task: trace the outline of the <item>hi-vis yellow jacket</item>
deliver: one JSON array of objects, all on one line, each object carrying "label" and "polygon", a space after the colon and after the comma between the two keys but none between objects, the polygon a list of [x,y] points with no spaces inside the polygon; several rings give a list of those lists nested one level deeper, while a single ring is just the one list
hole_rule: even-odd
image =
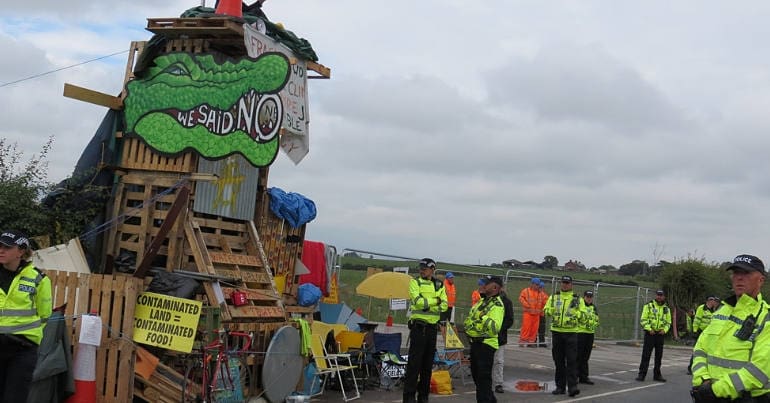
[{"label": "hi-vis yellow jacket", "polygon": [[0,334],[11,334],[23,336],[39,345],[42,339],[44,323],[52,313],[51,284],[50,279],[33,267],[32,263],[27,263],[20,271],[12,281],[7,293],[0,289]]},{"label": "hi-vis yellow jacket", "polygon": [[443,286],[443,282],[434,278],[425,279],[418,276],[410,281],[409,287],[409,291],[411,307],[411,320],[417,320],[426,322],[430,324],[435,324],[439,321],[440,313],[446,311],[448,307],[446,291]]},{"label": "hi-vis yellow jacket", "polygon": [[[756,299],[744,294],[739,299],[733,296],[723,301],[724,303],[713,315],[710,323],[702,332],[694,348],[692,369],[693,386],[698,386],[711,379],[714,396],[736,400],[745,390],[753,396],[760,396],[770,392],[767,386],[770,379],[770,316],[767,312],[770,308],[760,293]],[[753,318],[755,326],[745,326],[744,340],[738,337],[737,332],[748,322],[752,321],[749,317]]]},{"label": "hi-vis yellow jacket", "polygon": [[701,332],[709,325],[713,315],[714,311],[710,310],[705,304],[700,304],[702,305],[698,306],[693,320],[692,326],[693,332]]},{"label": "hi-vis yellow jacket", "polygon": [[464,323],[465,332],[468,337],[475,338],[483,338],[483,343],[497,350],[499,347],[498,333],[500,332],[504,316],[505,310],[503,303],[499,295],[492,297],[485,296],[472,307]]},{"label": "hi-vis yellow jacket", "polygon": [[594,334],[599,325],[599,317],[594,304],[589,305],[584,305],[583,317],[583,321],[579,323],[577,333],[589,333]]},{"label": "hi-vis yellow jacket", "polygon": [[555,293],[549,297],[544,308],[545,316],[552,317],[551,330],[553,331],[569,333],[574,333],[578,332],[578,326],[583,322],[585,306],[583,299],[576,295],[571,291],[560,291]]},{"label": "hi-vis yellow jacket", "polygon": [[666,333],[669,331],[672,321],[671,311],[665,303],[659,304],[654,300],[644,305],[640,321],[640,323],[645,332],[649,331],[653,331],[657,332],[662,331]]}]

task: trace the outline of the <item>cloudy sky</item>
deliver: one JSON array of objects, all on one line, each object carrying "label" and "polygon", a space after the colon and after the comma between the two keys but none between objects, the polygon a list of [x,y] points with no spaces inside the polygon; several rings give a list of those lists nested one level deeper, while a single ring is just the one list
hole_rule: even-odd
[{"label": "cloudy sky", "polygon": [[[763,1],[724,2],[718,1],[453,1],[268,0],[263,8],[268,17],[310,41],[323,64],[332,69],[332,79],[310,81],[311,153],[297,166],[281,154],[270,170],[270,185],[305,195],[316,203],[319,216],[308,225],[307,237],[337,246],[411,257],[427,256],[454,263],[489,264],[512,258],[541,261],[545,255],[555,255],[561,263],[575,258],[590,266],[659,258],[671,260],[692,255],[720,262],[746,251],[770,261],[770,162],[766,156],[770,138],[770,55],[760,44],[770,36],[770,3]],[[127,52],[11,85],[7,83],[126,50],[132,40],[147,40],[152,35],[144,29],[147,17],[175,17],[200,1],[58,1],[9,1],[0,18],[0,137],[18,143],[28,157],[54,136],[49,179],[56,182],[69,174],[106,110],[61,96],[64,82],[112,94],[120,92]]]}]

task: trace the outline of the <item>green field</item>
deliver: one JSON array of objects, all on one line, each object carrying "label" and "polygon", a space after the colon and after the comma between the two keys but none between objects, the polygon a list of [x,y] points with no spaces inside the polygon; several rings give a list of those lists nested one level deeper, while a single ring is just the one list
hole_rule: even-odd
[{"label": "green field", "polygon": [[[596,334],[596,338],[626,340],[637,339],[635,328],[638,322],[641,306],[654,296],[648,291],[659,287],[653,283],[634,282],[630,277],[613,275],[602,275],[579,272],[569,272],[575,281],[574,289],[582,294],[584,290],[591,289],[595,291],[595,301],[601,322]],[[516,272],[493,268],[447,264],[438,262],[436,276],[442,276],[447,271],[452,271],[455,275],[457,295],[455,322],[462,323],[470,308],[470,297],[473,290],[477,288],[477,281],[480,276],[488,274],[504,276],[509,275],[505,288],[510,298],[514,303],[515,319],[513,330],[517,331],[521,323],[521,307],[517,300],[521,290],[529,285],[531,277],[536,276],[542,279],[546,284],[546,291],[549,295],[557,289],[560,278],[565,272],[550,270],[535,270],[524,272]],[[389,272],[394,267],[410,267],[410,275],[416,275],[416,262],[364,258],[358,257],[344,257],[342,261],[340,276],[340,300],[354,309],[361,308],[364,317],[372,321],[384,322],[389,312],[388,301],[356,295],[355,288],[366,276],[368,267],[379,268]],[[406,311],[394,311],[393,316],[396,323],[406,323]]]}]

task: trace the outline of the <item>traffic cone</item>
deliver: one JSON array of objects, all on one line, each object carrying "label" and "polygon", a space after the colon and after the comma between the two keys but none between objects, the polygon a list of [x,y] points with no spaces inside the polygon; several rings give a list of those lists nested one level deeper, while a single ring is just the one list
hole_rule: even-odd
[{"label": "traffic cone", "polygon": [[392,327],[393,325],[393,319],[392,315],[389,314],[387,317],[386,322],[386,326],[388,327]]},{"label": "traffic cone", "polygon": [[98,345],[101,341],[100,339],[95,341],[90,337],[85,337],[85,335],[96,335],[101,336],[100,330],[102,326],[101,318],[95,312],[88,315],[81,316],[81,332],[76,355],[74,359],[73,368],[73,376],[75,383],[75,393],[68,398],[64,403],[95,403],[97,399],[96,374],[96,356]]},{"label": "traffic cone", "polygon": [[242,10],[242,0],[219,0],[218,4],[215,11],[215,14],[219,14],[242,18],[243,17]]},{"label": "traffic cone", "polygon": [[93,345],[79,343],[77,354],[74,360],[74,364],[73,375],[75,383],[75,393],[66,400],[66,403],[95,403],[97,395],[96,386],[96,353],[97,347]]}]

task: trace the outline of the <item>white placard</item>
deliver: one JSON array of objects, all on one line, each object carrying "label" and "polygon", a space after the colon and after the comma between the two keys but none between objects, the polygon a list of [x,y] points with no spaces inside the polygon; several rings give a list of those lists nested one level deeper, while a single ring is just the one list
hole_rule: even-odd
[{"label": "white placard", "polygon": [[309,103],[307,91],[307,67],[306,62],[296,57],[288,47],[262,33],[256,28],[244,23],[244,41],[248,56],[256,59],[259,55],[268,52],[278,52],[287,56],[291,62],[289,79],[285,86],[279,93],[283,105],[284,115],[282,125],[284,131],[281,135],[281,148],[294,163],[298,164],[309,151]]},{"label": "white placard", "polygon": [[81,344],[86,344],[96,346],[100,346],[102,333],[102,322],[100,317],[95,315],[83,315],[80,317],[81,323],[79,342]]},{"label": "white placard", "polygon": [[[405,310],[408,308],[407,299],[390,299],[390,310]],[[394,267],[392,271],[397,272],[408,274],[409,268],[407,267]]]}]

